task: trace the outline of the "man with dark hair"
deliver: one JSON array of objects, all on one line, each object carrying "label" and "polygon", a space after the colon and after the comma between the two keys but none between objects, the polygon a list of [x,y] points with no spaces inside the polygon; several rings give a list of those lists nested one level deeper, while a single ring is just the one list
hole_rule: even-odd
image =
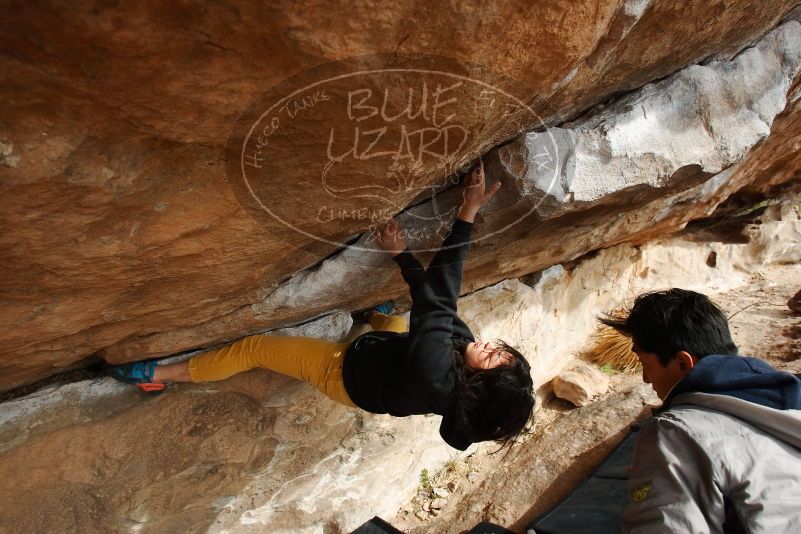
[{"label": "man with dark hair", "polygon": [[629,503],[623,515],[624,532],[651,533],[664,532],[769,532],[773,534],[801,531],[801,380],[789,373],[779,372],[758,358],[738,356],[724,313],[703,294],[680,289],[673,289],[639,295],[627,317],[606,317],[599,320],[632,338],[632,348],[642,363],[644,382],[650,383],[664,404],[639,430],[629,481]]}]

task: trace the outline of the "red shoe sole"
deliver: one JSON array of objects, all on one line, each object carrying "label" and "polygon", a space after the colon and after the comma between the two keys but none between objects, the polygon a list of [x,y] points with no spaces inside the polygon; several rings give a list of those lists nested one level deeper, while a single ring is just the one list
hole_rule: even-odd
[{"label": "red shoe sole", "polygon": [[163,383],[139,383],[134,385],[141,390],[147,392],[155,392],[164,390],[168,386]]}]

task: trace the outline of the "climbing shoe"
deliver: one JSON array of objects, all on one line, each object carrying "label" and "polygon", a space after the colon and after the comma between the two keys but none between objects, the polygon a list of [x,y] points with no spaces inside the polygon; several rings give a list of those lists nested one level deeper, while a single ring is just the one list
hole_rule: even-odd
[{"label": "climbing shoe", "polygon": [[373,307],[372,309],[376,312],[381,313],[385,315],[391,315],[395,308],[395,304],[393,300],[391,300]]},{"label": "climbing shoe", "polygon": [[380,304],[362,312],[361,317],[363,322],[370,325],[370,314],[373,312],[383,313],[385,315],[390,315],[395,309],[395,300],[389,300],[381,304]]},{"label": "climbing shoe", "polygon": [[106,365],[104,368],[105,372],[114,379],[127,383],[136,385],[141,390],[147,392],[160,392],[166,388],[167,384],[153,382],[154,371],[156,366],[156,360],[133,362],[120,365]]}]

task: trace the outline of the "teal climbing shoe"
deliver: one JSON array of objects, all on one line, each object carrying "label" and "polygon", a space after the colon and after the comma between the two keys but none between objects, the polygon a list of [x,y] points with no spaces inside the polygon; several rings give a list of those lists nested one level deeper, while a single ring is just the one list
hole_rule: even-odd
[{"label": "teal climbing shoe", "polygon": [[147,360],[118,365],[107,365],[103,368],[107,374],[113,378],[122,382],[133,384],[143,391],[150,392],[156,392],[164,390],[167,384],[153,382],[154,371],[157,364],[156,360]]},{"label": "teal climbing shoe", "polygon": [[375,306],[366,310],[360,311],[353,315],[354,319],[358,319],[367,324],[369,324],[371,315],[374,313],[380,313],[386,315],[392,314],[395,309],[395,302],[391,300]]},{"label": "teal climbing shoe", "polygon": [[388,301],[373,307],[372,309],[376,312],[381,313],[385,315],[391,315],[395,308],[395,304],[393,300]]}]

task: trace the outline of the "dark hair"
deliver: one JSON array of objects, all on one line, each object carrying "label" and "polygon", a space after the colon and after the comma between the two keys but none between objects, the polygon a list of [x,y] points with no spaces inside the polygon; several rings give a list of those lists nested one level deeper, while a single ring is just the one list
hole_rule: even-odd
[{"label": "dark hair", "polygon": [[515,437],[522,433],[533,412],[535,401],[529,363],[519,351],[498,339],[495,350],[511,354],[511,362],[491,369],[473,369],[464,362],[464,353],[467,343],[455,343],[455,361],[454,365],[457,391],[461,408],[469,421],[477,441],[494,441],[500,444],[502,449],[512,444]]},{"label": "dark hair", "polygon": [[675,288],[668,290],[641,294],[636,299],[626,318],[609,315],[598,319],[603,323],[632,338],[639,349],[656,354],[662,366],[667,366],[678,351],[685,351],[699,359],[711,354],[736,355],[738,350],[731,337],[727,319],[723,311],[705,295],[687,290]]}]

